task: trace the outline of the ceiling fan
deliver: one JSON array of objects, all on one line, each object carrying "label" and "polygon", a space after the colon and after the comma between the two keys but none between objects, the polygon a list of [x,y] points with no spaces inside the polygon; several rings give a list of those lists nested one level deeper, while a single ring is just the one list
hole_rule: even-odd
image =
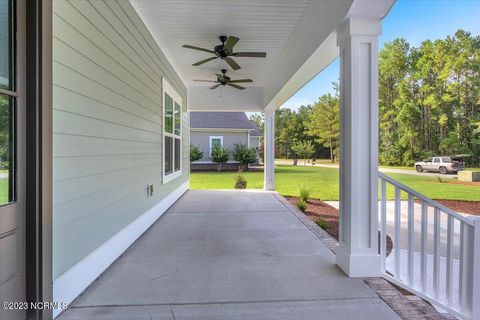
[{"label": "ceiling fan", "polygon": [[215,56],[197,62],[192,65],[194,66],[198,66],[215,59],[219,58],[225,61],[233,70],[237,70],[241,68],[231,57],[251,57],[266,58],[266,52],[233,52],[233,48],[240,39],[234,36],[222,36],[218,37],[223,44],[215,46],[213,50],[206,49],[194,46],[188,45],[183,45],[184,49],[185,48],[202,51],[214,54]]},{"label": "ceiling fan", "polygon": [[225,86],[227,85],[240,90],[244,90],[246,88],[237,84],[238,83],[249,83],[254,81],[251,79],[241,79],[233,80],[229,77],[226,75],[227,69],[223,69],[221,70],[222,74],[216,74],[217,78],[217,80],[193,80],[196,82],[205,82],[218,83],[209,89],[213,89],[212,90],[217,88],[220,86]]}]

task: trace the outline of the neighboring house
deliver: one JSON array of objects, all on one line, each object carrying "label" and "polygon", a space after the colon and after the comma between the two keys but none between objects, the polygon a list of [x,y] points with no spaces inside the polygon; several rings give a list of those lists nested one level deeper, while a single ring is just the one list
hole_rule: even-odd
[{"label": "neighboring house", "polygon": [[[191,145],[198,147],[203,153],[203,158],[191,164],[191,170],[206,170],[213,169],[217,166],[212,162],[211,155],[211,151],[214,146],[218,145],[232,152],[236,144],[243,144],[252,147],[259,148],[259,131],[255,123],[249,120],[244,112],[190,112],[190,138]],[[238,169],[238,162],[232,158],[222,167],[227,170],[234,170]]]},{"label": "neighboring house", "polygon": [[262,133],[260,129],[259,129],[254,121],[251,121],[252,125],[256,128],[250,131],[250,147],[254,148],[258,150],[260,147],[261,143],[261,139]]}]

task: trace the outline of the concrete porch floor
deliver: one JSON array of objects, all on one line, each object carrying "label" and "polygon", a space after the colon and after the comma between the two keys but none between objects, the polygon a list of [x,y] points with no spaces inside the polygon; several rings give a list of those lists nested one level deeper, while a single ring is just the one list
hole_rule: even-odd
[{"label": "concrete porch floor", "polygon": [[95,282],[58,319],[64,320],[81,319],[133,319],[214,320],[218,319],[241,320],[250,319],[255,320],[362,319],[401,319],[376,294],[359,279],[349,278],[334,264],[334,254],[296,218],[272,193],[247,191],[189,191],[179,200]]}]

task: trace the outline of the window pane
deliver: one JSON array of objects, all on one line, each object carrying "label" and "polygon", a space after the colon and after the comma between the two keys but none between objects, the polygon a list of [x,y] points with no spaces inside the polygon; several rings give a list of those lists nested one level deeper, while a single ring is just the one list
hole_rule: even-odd
[{"label": "window pane", "polygon": [[179,104],[175,102],[175,135],[180,135],[181,129],[180,131],[181,125],[181,117],[180,119],[181,112],[181,108]]},{"label": "window pane", "polygon": [[4,95],[0,95],[0,205],[1,205],[14,201],[14,175],[13,150],[13,138],[14,134],[13,129],[14,128],[13,124],[14,114],[13,105],[14,99]]},{"label": "window pane", "polygon": [[165,148],[164,167],[165,175],[171,174],[173,171],[172,172],[173,160],[173,138],[171,137],[165,137]]},{"label": "window pane", "polygon": [[221,147],[222,146],[221,143],[221,139],[212,139],[212,148],[213,148],[217,146],[217,147]]},{"label": "window pane", "polygon": [[165,131],[169,133],[173,133],[173,100],[169,95],[165,93],[165,120],[164,118],[165,124]]},{"label": "window pane", "polygon": [[175,172],[180,170],[180,166],[181,152],[181,146],[180,139],[175,139]]},{"label": "window pane", "polygon": [[13,12],[12,10],[13,6],[11,0],[0,0],[0,88],[11,90],[14,90],[13,85],[13,79],[14,65],[13,61],[14,55],[14,47],[13,36],[14,32],[13,27]]}]

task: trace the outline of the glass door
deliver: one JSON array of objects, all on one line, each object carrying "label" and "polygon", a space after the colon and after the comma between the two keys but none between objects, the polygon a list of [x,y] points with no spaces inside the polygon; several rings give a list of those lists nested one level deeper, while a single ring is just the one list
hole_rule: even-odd
[{"label": "glass door", "polygon": [[0,309],[0,320],[25,319],[25,312],[18,303],[25,301],[25,254],[24,209],[21,199],[22,195],[17,188],[18,177],[17,172],[17,160],[21,158],[18,146],[23,144],[18,134],[21,127],[18,122],[21,99],[19,92],[18,79],[19,53],[17,40],[17,2],[13,0],[0,0],[0,301],[4,303]]}]

